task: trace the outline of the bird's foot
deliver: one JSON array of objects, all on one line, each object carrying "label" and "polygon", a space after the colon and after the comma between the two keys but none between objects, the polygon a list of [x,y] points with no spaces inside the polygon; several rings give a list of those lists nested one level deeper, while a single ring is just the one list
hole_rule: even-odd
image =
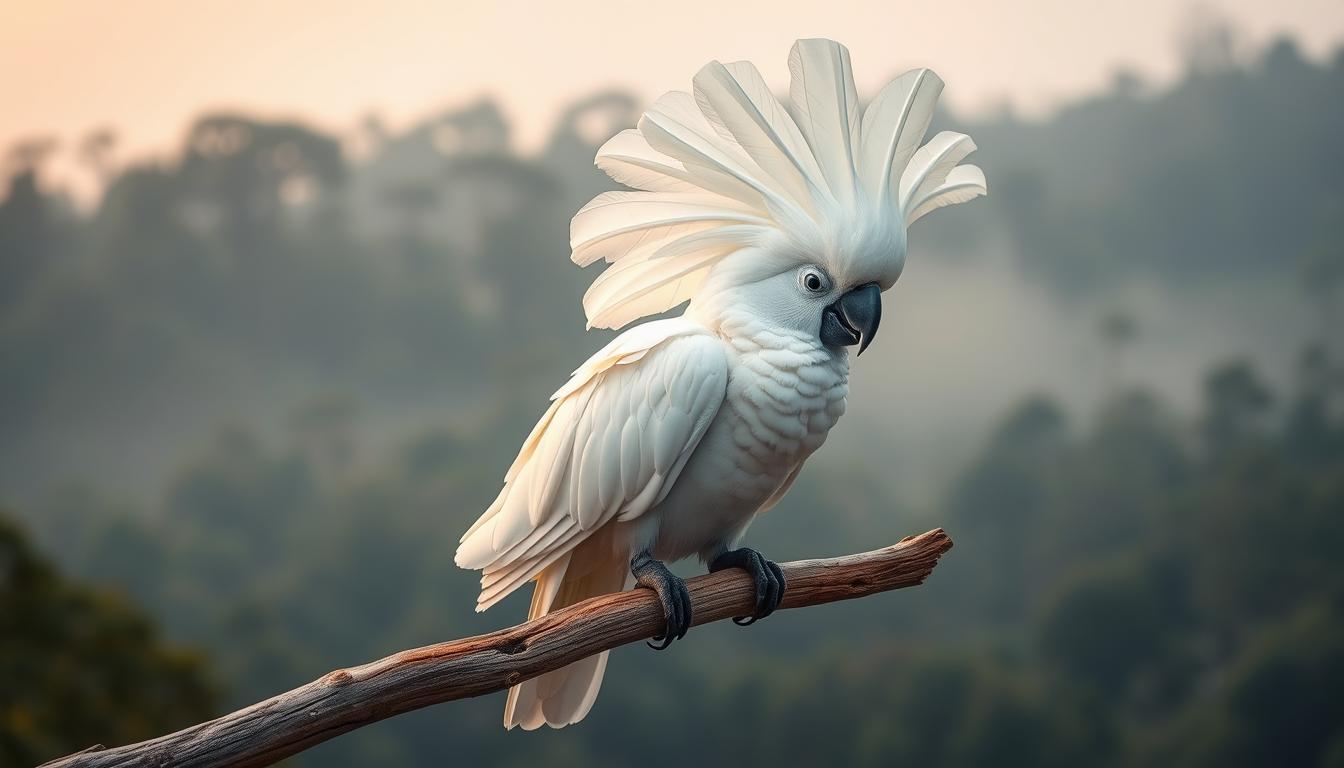
[{"label": "bird's foot", "polygon": [[638,584],[656,592],[662,604],[666,626],[663,634],[655,637],[648,645],[656,650],[664,650],[676,639],[683,638],[691,625],[692,617],[691,599],[685,582],[671,572],[663,562],[654,559],[645,551],[634,557],[631,562],[631,570]]},{"label": "bird's foot", "polygon": [[734,617],[733,622],[745,627],[771,614],[780,605],[786,586],[786,580],[780,567],[775,562],[768,560],[757,551],[747,548],[742,548],[724,552],[713,559],[709,565],[710,573],[734,567],[743,568],[752,578],[756,588],[754,613],[748,617]]}]

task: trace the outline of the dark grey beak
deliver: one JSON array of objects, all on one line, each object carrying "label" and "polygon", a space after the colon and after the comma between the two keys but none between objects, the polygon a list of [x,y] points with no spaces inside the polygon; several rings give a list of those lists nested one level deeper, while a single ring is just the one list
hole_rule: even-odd
[{"label": "dark grey beak", "polygon": [[819,337],[824,345],[833,347],[859,345],[858,354],[861,355],[875,336],[881,319],[881,289],[876,283],[870,283],[852,289],[824,309]]}]

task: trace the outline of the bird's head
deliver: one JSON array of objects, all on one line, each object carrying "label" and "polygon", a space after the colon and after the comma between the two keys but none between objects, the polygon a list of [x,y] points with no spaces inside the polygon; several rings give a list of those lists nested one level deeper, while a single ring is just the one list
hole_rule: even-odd
[{"label": "bird's head", "polygon": [[909,71],[883,88],[865,109],[860,110],[846,48],[829,40],[801,40],[790,51],[790,108],[779,103],[750,62],[709,63],[694,77],[693,92],[666,93],[647,110],[636,129],[623,131],[598,150],[597,165],[618,181],[638,191],[604,192],[578,212],[572,223],[573,260],[583,267],[602,259],[612,265],[597,278],[583,299],[590,326],[616,328],[691,300],[691,311],[710,324],[743,313],[769,326],[814,336],[827,347],[869,346],[881,317],[881,294],[895,284],[905,264],[907,226],[931,210],[985,194],[984,176],[977,167],[957,164],[975,148],[968,136],[945,131],[921,146],[943,83],[928,69]]}]

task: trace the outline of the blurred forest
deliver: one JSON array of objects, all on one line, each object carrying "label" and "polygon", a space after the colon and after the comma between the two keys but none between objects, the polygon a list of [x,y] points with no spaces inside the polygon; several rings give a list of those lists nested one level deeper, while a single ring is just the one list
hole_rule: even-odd
[{"label": "blurred forest", "polygon": [[[1192,44],[1181,81],[1158,90],[1123,72],[1106,92],[1063,107],[1047,120],[937,118],[974,136],[992,189],[988,199],[919,225],[884,347],[855,365],[854,410],[781,506],[752,528],[747,541],[779,560],[860,551],[939,525],[957,542],[927,586],[883,597],[779,615],[755,628],[703,627],[668,654],[622,648],[590,719],[560,732],[506,734],[499,725],[502,696],[432,708],[344,736],[295,760],[298,765],[437,764],[444,760],[491,765],[686,764],[1344,766],[1344,352],[1338,334],[1344,273],[1344,49],[1324,63],[1305,59],[1288,39],[1238,58],[1213,34]],[[515,152],[506,119],[488,100],[435,115],[402,132],[370,118],[348,135],[236,113],[201,116],[171,157],[121,162],[114,132],[99,129],[70,148],[39,137],[8,150],[0,219],[0,502],[0,709],[0,763],[31,763],[90,745],[133,740],[271,695],[342,665],[515,622],[527,598],[473,614],[475,577],[451,564],[457,536],[487,503],[550,391],[606,336],[584,333],[579,298],[591,277],[568,262],[568,218],[610,182],[590,165],[596,146],[639,116],[633,97],[608,91],[574,103],[537,154]],[[93,209],[76,206],[45,177],[54,153],[74,152],[104,183]]]}]

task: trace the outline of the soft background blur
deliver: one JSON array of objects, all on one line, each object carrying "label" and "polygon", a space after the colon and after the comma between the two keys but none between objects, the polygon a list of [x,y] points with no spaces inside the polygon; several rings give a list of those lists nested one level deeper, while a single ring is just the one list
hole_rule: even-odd
[{"label": "soft background blur", "polygon": [[910,65],[931,65],[950,83],[937,124],[973,135],[991,196],[920,221],[878,344],[855,365],[851,410],[785,502],[750,531],[748,541],[779,560],[859,551],[942,525],[958,544],[924,588],[777,616],[757,627],[707,626],[659,656],[641,646],[616,651],[596,710],[580,727],[528,734],[501,730],[502,695],[433,708],[342,737],[295,760],[299,765],[686,765],[1344,765],[1344,316],[1344,9],[1336,2],[994,4],[732,4],[688,1],[657,6],[384,3],[358,12],[319,3],[45,3],[7,7],[0,39],[0,765],[26,765],[90,745],[144,739],[398,649],[486,631],[522,618],[526,596],[474,615],[475,576],[451,565],[458,535],[487,504],[546,397],[608,334],[584,332],[579,297],[591,277],[568,263],[567,220],[591,195],[614,186],[590,166],[595,147],[710,58],[753,58],[782,92],[794,37],[828,34],[851,46],[863,94]]}]

